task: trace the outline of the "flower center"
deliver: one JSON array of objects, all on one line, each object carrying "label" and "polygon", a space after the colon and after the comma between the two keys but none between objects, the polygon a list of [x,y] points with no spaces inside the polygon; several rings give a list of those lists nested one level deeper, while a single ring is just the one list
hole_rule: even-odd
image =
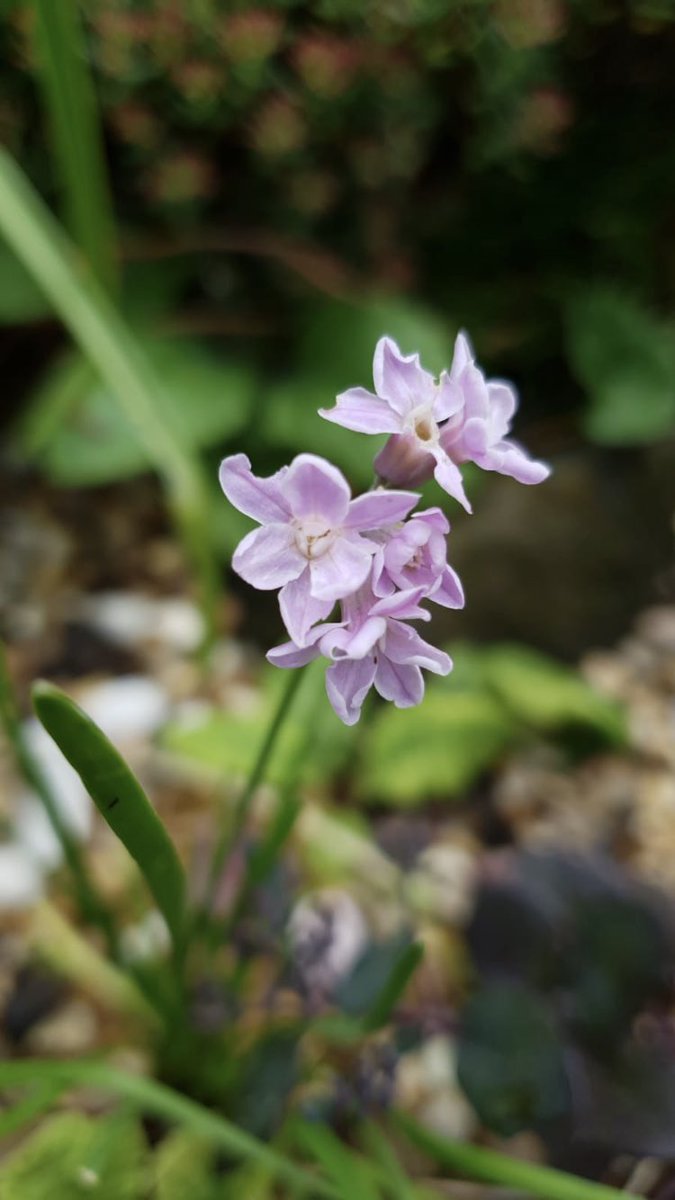
[{"label": "flower center", "polygon": [[420,406],[412,412],[410,419],[412,430],[419,441],[429,444],[435,444],[438,440],[438,427],[433,417],[431,407],[429,406]]},{"label": "flower center", "polygon": [[307,518],[300,521],[295,522],[295,543],[301,554],[309,560],[314,560],[325,554],[332,544],[334,539],[334,531],[326,526],[324,520],[320,518]]}]

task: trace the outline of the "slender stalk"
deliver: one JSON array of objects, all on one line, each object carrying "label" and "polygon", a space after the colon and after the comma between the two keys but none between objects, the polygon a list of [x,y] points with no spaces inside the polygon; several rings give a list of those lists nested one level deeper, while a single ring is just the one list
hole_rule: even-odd
[{"label": "slender stalk", "polygon": [[47,780],[30,750],[23,731],[17,708],[6,659],[4,647],[0,641],[0,721],[13,752],[17,766],[26,782],[38,797],[42,804],[61,846],[64,858],[70,871],[77,903],[84,920],[99,927],[104,934],[111,958],[118,961],[120,957],[118,935],[110,913],[92,883],[79,845],[64,822],[58,805]]},{"label": "slender stalk", "polygon": [[303,669],[289,671],[289,677],[260,748],[244,790],[236,806],[232,822],[227,824],[222,830],[212,858],[204,901],[204,907],[207,912],[211,910],[217,885],[228,851],[238,838],[245,824],[255,792],[262,782],[279,735],[305,673]]},{"label": "slender stalk", "polygon": [[213,638],[219,582],[209,526],[209,505],[206,484],[198,458],[189,452],[162,417],[163,393],[160,381],[128,326],[93,275],[87,271],[59,225],[11,156],[0,146],[0,231],[37,282],[81,349],[105,380],[164,483],[173,515],[198,578],[207,629],[206,644]]},{"label": "slender stalk", "polygon": [[117,276],[114,216],[108,181],[96,96],[86,60],[86,47],[77,0],[34,0],[40,64],[39,76],[43,89],[51,126],[55,160],[63,195],[66,224],[101,284],[111,292],[116,288]]},{"label": "slender stalk", "polygon": [[460,1178],[468,1178],[517,1190],[548,1200],[634,1200],[628,1192],[597,1183],[551,1168],[528,1163],[478,1146],[451,1140],[429,1131],[407,1116],[396,1114],[394,1123],[412,1143]]}]

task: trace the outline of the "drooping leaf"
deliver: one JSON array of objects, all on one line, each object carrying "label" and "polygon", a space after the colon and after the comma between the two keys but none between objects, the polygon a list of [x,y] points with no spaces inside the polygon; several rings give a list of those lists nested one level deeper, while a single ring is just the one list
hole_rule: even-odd
[{"label": "drooping leaf", "polygon": [[575,671],[530,648],[515,644],[504,644],[489,648],[483,654],[484,679],[514,716],[541,732],[550,733],[568,726],[584,727],[600,741],[619,744],[625,739],[625,723],[621,707],[595,690]]},{"label": "drooping leaf", "polygon": [[33,702],[39,720],[78,774],[103,817],[137,863],[170,930],[176,947],[181,945],[184,933],[185,901],[185,881],[183,869],[174,846],[164,826],[146,796],[140,784],[117,750],[90,718],[59,689],[46,682],[38,682],[33,689]]},{"label": "drooping leaf", "polygon": [[258,1137],[269,1138],[275,1131],[283,1117],[289,1095],[298,1078],[298,1034],[292,1031],[279,1030],[272,1032],[258,1041],[242,1065],[242,1078],[238,1089],[236,1115],[239,1123]]},{"label": "drooping leaf", "polygon": [[459,1042],[458,1074],[462,1087],[484,1123],[490,1128],[505,1136],[545,1124],[567,1113],[570,1103],[569,1089],[565,1071],[561,1038],[547,1007],[533,992],[517,983],[495,983],[480,989],[464,1010]]},{"label": "drooping leaf", "polygon": [[[71,355],[48,377],[35,396],[19,440],[20,449],[36,458],[53,481],[70,486],[91,486],[138,474],[154,465],[122,407],[116,403],[109,389],[79,355]],[[162,388],[162,419],[182,445],[196,450],[227,438],[241,429],[248,419],[254,391],[254,377],[249,368],[215,360],[196,344],[145,339],[142,346]]]},{"label": "drooping leaf", "polygon": [[365,739],[360,787],[365,797],[400,807],[411,807],[433,796],[450,797],[459,795],[496,761],[517,735],[517,728],[503,707],[491,696],[472,691],[455,691],[441,687],[429,687],[423,705],[411,710],[397,710],[389,706],[378,713]]},{"label": "drooping leaf", "polygon": [[606,445],[638,444],[652,441],[675,428],[675,348],[672,334],[631,297],[605,288],[596,288],[579,294],[570,307],[568,315],[568,347],[572,366],[590,397],[584,423],[589,438]]},{"label": "drooping leaf", "polygon": [[0,1170],[0,1194],[4,1200],[69,1200],[94,1195],[101,1200],[140,1200],[144,1193],[143,1170],[145,1151],[142,1135],[136,1122],[117,1118],[93,1120],[79,1113],[66,1113],[50,1119],[4,1161]]},{"label": "drooping leaf", "polygon": [[385,1023],[408,982],[421,957],[421,947],[411,939],[409,932],[404,930],[385,941],[370,943],[359,958],[350,972],[340,983],[335,994],[336,1003],[348,1015],[361,1017],[369,1027],[376,1028]]}]

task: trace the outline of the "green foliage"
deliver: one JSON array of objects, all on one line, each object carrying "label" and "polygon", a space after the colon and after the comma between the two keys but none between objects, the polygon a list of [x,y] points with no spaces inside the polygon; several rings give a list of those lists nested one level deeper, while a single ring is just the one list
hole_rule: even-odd
[{"label": "green foliage", "polygon": [[170,1133],[160,1144],[152,1159],[155,1200],[215,1200],[216,1187],[213,1175],[214,1153],[207,1140],[189,1131],[180,1129]]},{"label": "green foliage", "polygon": [[[19,440],[20,449],[30,458],[36,458],[52,481],[67,486],[94,486],[137,474],[154,466],[151,454],[139,439],[124,407],[83,358],[72,354],[53,368],[35,396]],[[216,360],[199,346],[190,342],[138,339],[162,390],[162,420],[178,442],[193,452],[240,432],[249,418],[255,387],[254,375],[250,368]]]},{"label": "green foliage", "polygon": [[[266,728],[285,682],[285,672],[267,673],[265,689],[256,702],[244,712],[225,712],[215,708],[198,720],[187,723],[169,721],[162,734],[162,743],[166,749],[197,769],[205,770],[224,779],[240,779],[248,776],[263,741]],[[301,692],[282,729],[266,777],[275,784],[283,783],[291,772],[297,753],[302,750],[306,724],[310,715],[315,730],[306,775],[309,782],[326,782],[341,768],[349,755],[351,742],[349,731],[337,721],[323,697],[319,697],[316,688]],[[323,691],[323,682],[319,677],[318,681]]]},{"label": "green foliage", "polygon": [[577,727],[601,744],[620,744],[625,741],[626,729],[623,713],[619,706],[590,687],[577,672],[528,647],[515,644],[504,644],[487,649],[482,656],[483,677],[487,685],[515,718],[539,732],[549,734],[570,727]]},{"label": "green foliage", "polygon": [[675,343],[672,331],[658,321],[638,303],[626,295],[602,287],[579,293],[568,311],[568,347],[572,365],[590,400],[585,416],[585,429],[592,440],[609,445],[629,445],[650,442],[675,429]]},{"label": "green foliage", "polygon": [[75,1112],[53,1117],[26,1140],[0,1166],[0,1192],[5,1200],[74,1200],[94,1195],[101,1200],[142,1200],[145,1194],[144,1182],[145,1156],[144,1141],[138,1124],[132,1120],[98,1118],[94,1120]]},{"label": "green foliage", "polygon": [[62,691],[47,683],[37,683],[33,689],[33,702],[39,720],[79,775],[102,816],[136,862],[170,930],[175,948],[181,949],[185,930],[185,877],[176,850],[165,828],[152,807],[138,781],[119,753],[96,725]]},{"label": "green foliage", "polygon": [[488,694],[455,691],[431,685],[428,690],[423,706],[412,710],[381,709],[373,721],[365,742],[359,785],[365,797],[381,799],[397,807],[415,806],[426,798],[458,796],[513,743],[517,734],[517,727],[499,703]]},{"label": "green foliage", "polygon": [[364,738],[359,784],[362,796],[400,807],[412,807],[431,797],[447,798],[461,795],[510,748],[534,734],[561,739],[567,748],[576,753],[622,743],[626,735],[624,715],[618,705],[591,688],[576,672],[535,651],[519,645],[504,644],[485,648],[453,646],[455,669],[447,679],[430,681],[424,703],[418,708],[400,711],[389,706],[380,708]]},{"label": "green foliage", "polygon": [[522,986],[514,983],[495,983],[477,994],[464,1009],[459,1047],[458,1074],[464,1091],[485,1125],[507,1137],[527,1128],[537,1127],[565,1114],[569,1105],[568,1086],[563,1055],[563,1048],[555,1022],[542,1000]]},{"label": "green foliage", "polygon": [[383,942],[370,942],[357,961],[348,976],[341,981],[336,993],[336,1002],[347,1015],[361,1017],[366,1028],[375,1030],[386,1023],[404,991],[422,956],[421,946],[411,940],[410,934],[404,931]]}]

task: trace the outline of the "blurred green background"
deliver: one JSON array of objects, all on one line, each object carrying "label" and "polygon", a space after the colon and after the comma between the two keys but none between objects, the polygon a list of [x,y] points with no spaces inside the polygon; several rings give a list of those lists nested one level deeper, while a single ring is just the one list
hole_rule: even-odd
[{"label": "blurred green background", "polygon": [[[209,537],[225,561],[245,526],[218,496],[214,472],[222,452],[245,448],[263,473],[303,449],[326,454],[341,465],[356,488],[370,480],[373,443],[321,422],[315,412],[345,386],[369,383],[373,343],[385,331],[436,369],[448,363],[456,330],[465,327],[488,374],[512,378],[522,395],[516,434],[556,468],[551,482],[534,491],[494,477],[472,480],[478,517],[457,516],[453,556],[467,587],[468,610],[444,632],[483,639],[514,637],[571,659],[589,645],[615,640],[641,606],[673,596],[671,515],[675,504],[675,384],[672,303],[675,286],[675,156],[669,115],[675,106],[675,11],[670,0],[280,0],[260,5],[220,0],[87,0],[84,29],[73,34],[48,5],[4,1],[0,127],[6,147],[89,253],[119,303],[159,382],[158,419],[203,460],[208,481]],[[130,480],[157,464],[95,371],[68,343],[42,294],[11,250],[0,249],[0,350],[5,394],[6,464],[31,469],[60,489],[90,489]],[[248,632],[268,643],[274,609],[249,597]],[[85,63],[95,86],[93,101],[70,68]],[[92,154],[101,133],[110,189]]]}]

